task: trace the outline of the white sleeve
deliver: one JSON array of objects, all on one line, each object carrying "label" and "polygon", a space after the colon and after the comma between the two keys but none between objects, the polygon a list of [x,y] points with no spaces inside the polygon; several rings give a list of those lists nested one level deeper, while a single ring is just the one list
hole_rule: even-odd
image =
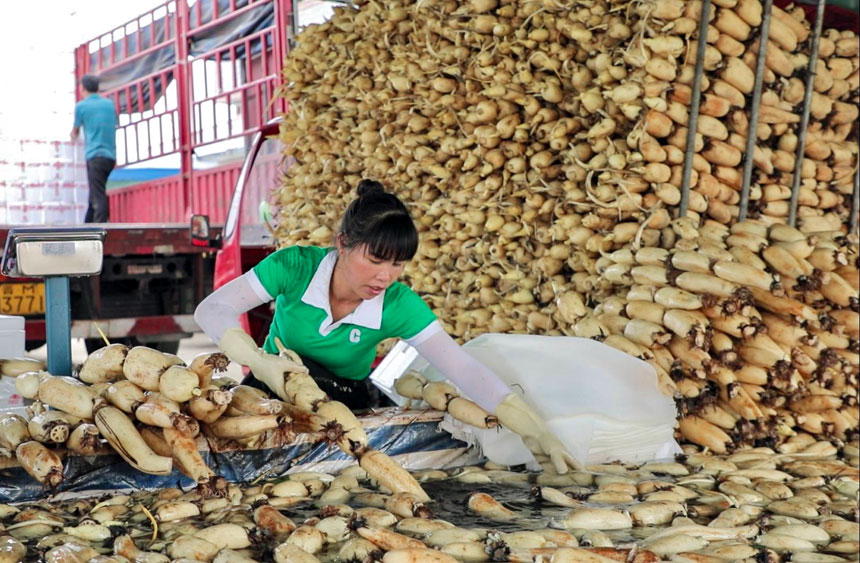
[{"label": "white sleeve", "polygon": [[197,324],[215,343],[219,342],[222,335],[229,328],[240,327],[239,316],[248,311],[273,299],[265,289],[252,269],[242,276],[226,284],[205,298],[197,307],[194,314],[194,319]]},{"label": "white sleeve", "polygon": [[436,368],[462,391],[465,397],[473,401],[492,414],[496,408],[511,391],[509,387],[489,368],[466,352],[443,330],[439,330],[415,346],[420,355]]}]

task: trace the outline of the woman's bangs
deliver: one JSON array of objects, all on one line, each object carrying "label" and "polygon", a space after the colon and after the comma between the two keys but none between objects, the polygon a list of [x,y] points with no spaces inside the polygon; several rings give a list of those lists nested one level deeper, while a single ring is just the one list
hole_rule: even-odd
[{"label": "woman's bangs", "polygon": [[367,241],[368,252],[378,259],[387,261],[404,262],[411,260],[417,251],[418,243],[418,234],[409,216],[400,214],[385,216],[378,224]]}]

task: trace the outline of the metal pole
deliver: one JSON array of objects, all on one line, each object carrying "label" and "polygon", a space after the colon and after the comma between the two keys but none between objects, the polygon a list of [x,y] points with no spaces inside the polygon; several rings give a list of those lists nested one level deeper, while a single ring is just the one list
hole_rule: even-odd
[{"label": "metal pole", "polygon": [[756,64],[754,88],[752,98],[743,171],[742,189],[740,198],[739,221],[743,221],[747,218],[752,170],[754,162],[754,153],[757,137],[757,126],[759,118],[761,98],[768,42],[772,8],[772,0],[765,0],[759,42],[759,51]]},{"label": "metal pole", "polygon": [[858,213],[860,213],[860,166],[858,166],[855,172],[855,176],[853,193],[851,209],[851,213],[849,221],[849,233],[857,232],[858,228]]},{"label": "metal pole", "polygon": [[65,277],[49,277],[45,279],[46,307],[45,323],[48,354],[48,370],[52,375],[71,376],[71,340],[70,327],[71,323],[69,278]]},{"label": "metal pole", "polygon": [[698,33],[697,51],[691,103],[683,171],[679,217],[685,217],[688,210],[690,186],[692,175],[692,165],[694,153],[701,94],[701,85],[703,74],[704,59],[706,48],[711,4],[711,0],[703,0]]},{"label": "metal pole", "polygon": [[[184,211],[184,216],[187,220],[193,212],[194,206],[192,187],[194,138],[191,131],[194,124],[193,112],[193,75],[191,62],[188,58],[189,37],[188,32],[190,24],[188,0],[176,0],[175,34],[176,72],[178,133],[180,161],[180,180]],[[197,2],[198,10],[201,4]]]},{"label": "metal pole", "polygon": [[289,6],[289,10],[286,15],[289,19],[290,32],[289,32],[287,49],[291,49],[295,47],[297,37],[300,31],[299,13],[298,6],[299,0],[295,2],[290,2]]},{"label": "metal pole", "polygon": [[798,140],[795,157],[795,167],[792,182],[790,206],[788,224],[793,227],[796,223],[798,201],[802,167],[807,135],[816,66],[818,58],[819,46],[826,0],[818,0],[810,55],[807,72],[802,114],[797,136]]}]

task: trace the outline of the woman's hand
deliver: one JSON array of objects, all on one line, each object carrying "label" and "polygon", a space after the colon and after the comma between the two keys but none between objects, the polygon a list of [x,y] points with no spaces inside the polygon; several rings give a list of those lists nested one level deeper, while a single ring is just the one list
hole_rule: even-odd
[{"label": "woman's hand", "polygon": [[260,357],[251,368],[254,377],[266,384],[279,398],[285,401],[291,401],[286,393],[285,386],[286,380],[289,374],[297,374],[295,373],[307,374],[309,370],[304,366],[296,363],[286,357],[269,354],[263,351]]},{"label": "woman's hand", "polygon": [[219,343],[220,348],[232,361],[249,367],[255,378],[264,383],[280,398],[286,400],[284,385],[287,373],[308,373],[307,367],[285,356],[269,354],[257,346],[251,337],[240,328],[231,328],[224,332]]},{"label": "woman's hand", "polygon": [[551,460],[557,472],[561,474],[565,473],[570,469],[579,469],[580,466],[560,441],[552,434],[543,421],[521,398],[515,394],[511,393],[499,404],[494,413],[501,424],[522,437],[525,444],[533,454],[548,456]]},{"label": "woman's hand", "polygon": [[543,433],[538,436],[537,440],[544,455],[549,456],[557,472],[561,474],[565,473],[570,469],[580,469],[581,467],[578,463],[568,451],[558,438],[546,428]]}]

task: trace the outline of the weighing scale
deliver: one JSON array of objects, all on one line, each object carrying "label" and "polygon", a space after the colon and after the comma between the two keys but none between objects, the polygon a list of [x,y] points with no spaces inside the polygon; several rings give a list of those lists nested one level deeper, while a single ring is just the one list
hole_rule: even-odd
[{"label": "weighing scale", "polygon": [[33,277],[45,279],[46,310],[45,319],[47,347],[48,371],[55,375],[72,375],[71,350],[71,320],[69,278],[97,275],[101,272],[103,259],[103,243],[106,231],[98,227],[18,228],[9,231],[0,268],[4,276],[15,278]]}]

